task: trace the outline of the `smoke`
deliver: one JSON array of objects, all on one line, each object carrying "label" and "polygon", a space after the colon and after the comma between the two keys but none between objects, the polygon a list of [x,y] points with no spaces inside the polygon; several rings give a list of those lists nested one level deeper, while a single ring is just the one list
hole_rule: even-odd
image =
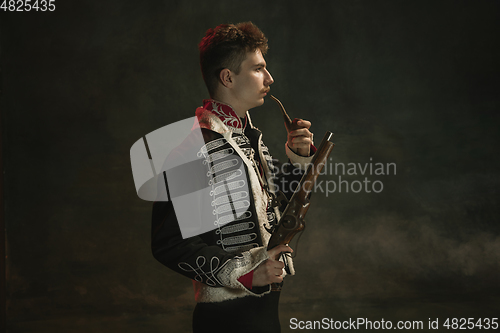
[{"label": "smoke", "polygon": [[[496,218],[495,191],[496,182],[487,176],[471,176],[458,179],[433,181],[414,186],[412,190],[398,195],[399,210],[389,210],[390,205],[374,210],[358,208],[356,212],[341,209],[340,201],[338,212],[332,216],[329,207],[315,210],[315,216],[311,218],[307,232],[302,239],[296,263],[298,283],[305,283],[308,296],[327,297],[395,297],[416,295],[425,292],[432,293],[481,292],[488,293],[498,291],[497,280],[500,273],[500,237],[495,222]],[[359,205],[366,203],[360,198]]]}]

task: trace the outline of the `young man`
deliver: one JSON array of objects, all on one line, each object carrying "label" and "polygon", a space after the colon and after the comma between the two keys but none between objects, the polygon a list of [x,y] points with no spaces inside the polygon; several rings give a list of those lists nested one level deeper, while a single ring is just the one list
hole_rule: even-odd
[{"label": "young man", "polygon": [[[274,80],[268,70],[263,56],[267,51],[267,38],[253,23],[248,22],[235,25],[221,25],[213,29],[209,29],[199,45],[201,68],[211,99],[203,101],[203,106],[195,110],[205,145],[198,147],[190,140],[185,141],[177,154],[202,156],[206,170],[189,176],[190,183],[197,179],[211,187],[210,196],[199,198],[193,204],[192,210],[200,209],[200,223],[215,223],[215,229],[194,237],[182,238],[175,211],[171,202],[156,202],[153,207],[152,252],[155,258],[168,267],[192,279],[197,303],[193,318],[193,332],[280,332],[278,311],[279,291],[271,291],[270,284],[282,282],[285,271],[294,274],[291,259],[285,256],[282,261],[273,260],[280,252],[293,252],[288,246],[282,245],[270,250],[266,248],[269,238],[280,216],[280,210],[272,202],[278,184],[289,184],[293,180],[301,179],[299,173],[288,169],[294,168],[291,164],[287,165],[288,182],[275,181],[280,175],[274,173],[277,169],[267,148],[262,141],[262,133],[252,125],[248,110],[263,104]],[[304,168],[310,161],[314,152],[310,122],[301,119],[298,124],[302,128],[288,133],[286,152],[291,162]],[[201,209],[207,203],[211,207],[209,211]]]}]

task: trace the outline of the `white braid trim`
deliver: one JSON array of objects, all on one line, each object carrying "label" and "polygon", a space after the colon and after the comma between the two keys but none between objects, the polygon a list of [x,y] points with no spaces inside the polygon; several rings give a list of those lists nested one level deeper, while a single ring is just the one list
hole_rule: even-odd
[{"label": "white braid trim", "polygon": [[193,281],[193,285],[195,293],[195,301],[198,302],[205,303],[220,302],[232,299],[248,296],[254,296],[261,297],[271,291],[270,287],[265,293],[257,294],[248,289],[241,283],[237,279],[242,276],[255,269],[259,264],[268,259],[267,250],[265,247],[258,247],[242,253],[242,255],[234,258],[229,261],[222,271],[217,274],[222,283],[226,285],[226,287],[211,287],[198,281]]}]

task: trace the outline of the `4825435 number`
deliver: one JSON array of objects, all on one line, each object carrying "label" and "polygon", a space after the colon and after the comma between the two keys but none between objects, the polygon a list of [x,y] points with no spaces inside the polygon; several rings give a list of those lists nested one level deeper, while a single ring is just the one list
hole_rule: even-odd
[{"label": "4825435 number", "polygon": [[32,11],[55,11],[56,7],[55,4],[55,0],[4,0],[0,6],[0,10],[5,11],[15,12]]},{"label": "4825435 number", "polygon": [[445,322],[443,323],[443,327],[454,330],[461,329],[483,329],[487,330],[490,329],[497,330],[499,327],[498,318],[482,318],[477,319],[471,318],[447,318]]}]

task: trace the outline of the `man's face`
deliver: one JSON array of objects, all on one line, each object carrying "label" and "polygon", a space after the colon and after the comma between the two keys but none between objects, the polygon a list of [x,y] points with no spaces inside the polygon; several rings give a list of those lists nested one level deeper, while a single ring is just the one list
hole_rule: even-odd
[{"label": "man's face", "polygon": [[232,94],[238,105],[234,105],[232,106],[242,110],[247,110],[262,105],[264,102],[264,98],[269,91],[269,87],[274,81],[272,77],[266,68],[266,63],[260,50],[256,50],[255,52],[248,52],[245,60],[241,64],[240,73],[232,75],[233,85]]}]

